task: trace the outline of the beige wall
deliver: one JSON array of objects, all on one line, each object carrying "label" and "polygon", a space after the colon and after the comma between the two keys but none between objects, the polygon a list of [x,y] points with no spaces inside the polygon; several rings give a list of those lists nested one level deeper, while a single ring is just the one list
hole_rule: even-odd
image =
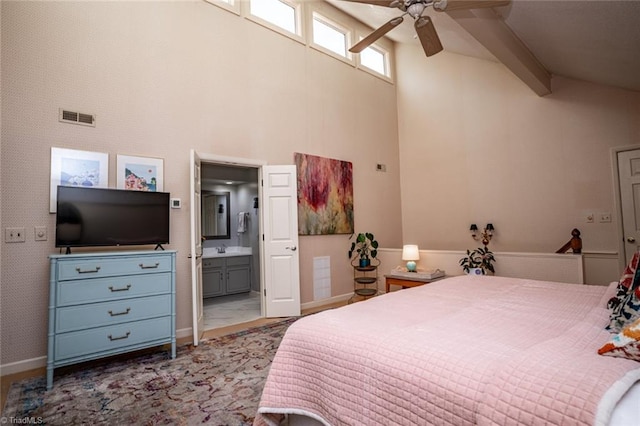
[{"label": "beige wall", "polygon": [[[115,187],[116,154],[124,154],[164,158],[165,190],[183,201],[183,209],[171,211],[171,249],[178,249],[177,294],[177,329],[191,327],[191,296],[188,259],[189,233],[189,151],[192,147],[203,153],[262,160],[270,164],[293,164],[293,152],[301,152],[354,162],[355,230],[374,232],[382,245],[396,247],[401,244],[398,137],[395,86],[243,18],[201,1],[163,2],[2,2],[2,145],[1,149],[2,227],[26,226],[27,243],[2,244],[1,299],[1,365],[46,356],[48,287],[48,255],[54,252],[54,215],[48,214],[50,155],[51,146],[109,153],[110,187]],[[312,256],[331,256],[333,295],[352,291],[351,272],[347,262],[348,236],[300,237],[302,302],[312,301]],[[96,128],[58,123],[58,107],[97,115]],[[48,225],[49,242],[34,242],[33,226]],[[375,172],[375,163],[386,163],[387,173]]]},{"label": "beige wall", "polygon": [[[584,224],[584,212],[614,211],[609,148],[640,143],[640,94],[559,78],[553,80],[554,94],[540,99],[500,65],[445,52],[427,59],[418,47],[398,46],[397,87],[233,14],[199,1],[165,2],[43,3],[2,1],[2,84],[1,209],[2,227],[26,226],[27,243],[1,245],[1,365],[46,355],[48,279],[47,255],[56,252],[53,242],[54,217],[48,213],[50,146],[105,152],[110,154],[110,186],[115,186],[115,155],[124,154],[165,158],[165,189],[184,201],[182,210],[172,210],[172,248],[178,250],[178,329],[190,327],[188,160],[191,147],[203,153],[263,160],[271,164],[292,164],[295,151],[354,162],[356,231],[373,231],[383,247],[396,248],[413,241],[425,250],[463,250],[474,245],[468,234],[468,224],[493,222],[498,231],[491,245],[496,251],[553,252],[568,240],[571,228],[580,227],[586,251],[617,252],[615,224]],[[312,301],[312,257],[331,255],[333,296],[351,292],[351,272],[345,258],[349,236],[300,237],[302,302]],[[57,123],[59,106],[98,115],[96,128]],[[33,242],[33,226],[49,226],[49,242]],[[387,173],[374,172],[375,163],[386,163]]]},{"label": "beige wall", "polygon": [[[418,47],[399,45],[396,51],[398,74],[398,104],[404,241],[418,243],[421,249],[462,250],[480,245],[472,240],[468,232],[471,222],[483,227],[487,222],[493,223],[497,231],[490,247],[495,251],[553,253],[571,238],[570,232],[575,227],[581,229],[584,251],[614,253],[618,251],[611,156],[611,148],[640,144],[640,93],[605,87],[558,77],[553,78],[553,94],[540,98],[499,64],[444,52],[426,60]],[[589,212],[612,212],[613,223],[584,223]],[[619,269],[613,258],[614,271]]]}]

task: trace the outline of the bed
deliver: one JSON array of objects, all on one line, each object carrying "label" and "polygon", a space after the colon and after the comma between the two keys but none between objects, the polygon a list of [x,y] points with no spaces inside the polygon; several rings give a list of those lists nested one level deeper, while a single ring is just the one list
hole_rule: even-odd
[{"label": "bed", "polygon": [[273,360],[253,425],[303,424],[346,425],[417,425],[421,424],[452,425],[566,424],[607,425],[613,419],[640,419],[640,386],[634,384],[640,380],[640,363],[630,359],[598,355],[597,350],[612,337],[605,327],[610,322],[607,302],[616,292],[616,282],[608,286],[592,286],[485,276],[460,276],[438,281],[424,286],[397,291],[361,302],[301,318],[288,329]]}]

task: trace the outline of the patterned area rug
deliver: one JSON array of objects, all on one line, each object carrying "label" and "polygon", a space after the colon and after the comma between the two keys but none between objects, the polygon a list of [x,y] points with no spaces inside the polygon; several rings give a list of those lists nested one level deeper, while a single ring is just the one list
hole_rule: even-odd
[{"label": "patterned area rug", "polygon": [[107,362],[84,369],[76,367],[55,375],[53,389],[47,393],[45,377],[28,379],[12,385],[1,418],[31,419],[37,423],[56,424],[98,424],[137,425],[178,424],[245,425],[253,422],[269,367],[286,328],[297,319],[290,318],[283,321],[204,341],[197,347],[187,345],[179,347],[176,359],[171,361],[166,351],[158,351],[128,359]]}]

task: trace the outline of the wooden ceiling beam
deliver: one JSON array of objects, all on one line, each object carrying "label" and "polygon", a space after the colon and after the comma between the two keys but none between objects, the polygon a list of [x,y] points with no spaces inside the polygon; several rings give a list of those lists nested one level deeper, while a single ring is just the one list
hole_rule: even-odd
[{"label": "wooden ceiling beam", "polygon": [[543,96],[551,93],[551,75],[539,62],[519,38],[515,35],[498,14],[489,8],[474,9],[445,12],[475,38],[503,64],[538,95]]}]

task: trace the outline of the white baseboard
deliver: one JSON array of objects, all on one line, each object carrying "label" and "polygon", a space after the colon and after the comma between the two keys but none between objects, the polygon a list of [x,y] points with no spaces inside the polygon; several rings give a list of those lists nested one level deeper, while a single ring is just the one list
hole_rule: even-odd
[{"label": "white baseboard", "polygon": [[176,338],[178,339],[188,337],[192,337],[193,335],[192,327],[187,327],[189,328],[185,328],[176,330]]},{"label": "white baseboard", "polygon": [[46,367],[47,359],[46,355],[39,357],[10,363],[6,364],[0,365],[0,376],[18,373],[34,369]]},{"label": "white baseboard", "polygon": [[322,306],[346,301],[353,296],[353,293],[349,293],[341,295],[335,296],[324,299],[319,300],[315,300],[311,302],[301,303],[301,310],[319,307]]}]

